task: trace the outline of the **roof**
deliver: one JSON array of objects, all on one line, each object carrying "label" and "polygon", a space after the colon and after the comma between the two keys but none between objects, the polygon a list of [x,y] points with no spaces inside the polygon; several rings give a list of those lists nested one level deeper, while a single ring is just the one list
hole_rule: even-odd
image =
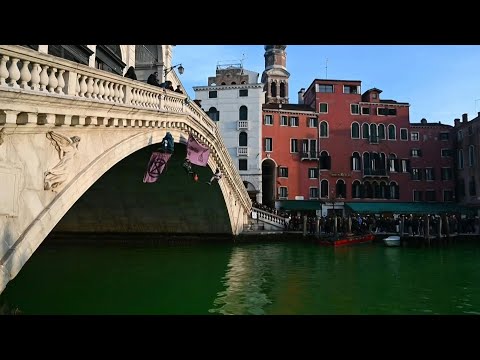
[{"label": "roof", "polygon": [[473,209],[454,203],[438,203],[416,202],[399,202],[391,201],[389,202],[346,202],[345,207],[356,213],[384,213],[407,214],[431,214],[454,213],[471,214]]},{"label": "roof", "polygon": [[321,208],[321,202],[318,200],[281,200],[280,202],[279,200],[280,209],[289,210],[320,210]]},{"label": "roof", "polygon": [[304,104],[283,104],[273,103],[269,103],[267,104],[263,104],[262,108],[265,110],[267,109],[276,110],[289,110],[304,111],[308,111],[315,112],[315,109],[308,105]]}]

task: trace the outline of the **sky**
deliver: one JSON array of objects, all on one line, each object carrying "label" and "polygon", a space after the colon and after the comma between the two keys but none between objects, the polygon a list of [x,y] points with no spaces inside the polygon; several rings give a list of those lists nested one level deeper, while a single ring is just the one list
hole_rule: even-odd
[{"label": "sky", "polygon": [[[298,91],[302,88],[307,88],[316,79],[360,80],[362,93],[374,87],[382,89],[381,98],[410,103],[410,122],[415,123],[424,118],[431,122],[439,122],[452,125],[455,118],[461,118],[463,113],[467,113],[469,120],[477,116],[480,111],[480,45],[287,45],[287,70],[290,74],[289,83],[289,103],[298,103]],[[182,63],[185,70],[180,79],[190,98],[195,99],[194,86],[206,86],[210,75],[214,77],[217,63],[242,63],[245,69],[260,73],[259,82],[264,68],[264,45],[178,45],[173,48],[173,57],[172,64]]]}]

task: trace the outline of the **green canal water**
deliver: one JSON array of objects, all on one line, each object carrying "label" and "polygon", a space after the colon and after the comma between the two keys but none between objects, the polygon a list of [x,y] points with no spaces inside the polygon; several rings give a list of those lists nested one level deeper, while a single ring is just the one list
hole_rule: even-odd
[{"label": "green canal water", "polygon": [[0,296],[0,302],[12,309],[18,308],[22,314],[274,314],[389,314],[480,314],[480,242],[473,240],[440,247],[409,247],[389,248],[380,243],[362,244],[334,249],[319,246],[307,241],[295,242],[227,244],[171,244],[145,246],[120,244],[110,245],[72,245],[42,244]]}]

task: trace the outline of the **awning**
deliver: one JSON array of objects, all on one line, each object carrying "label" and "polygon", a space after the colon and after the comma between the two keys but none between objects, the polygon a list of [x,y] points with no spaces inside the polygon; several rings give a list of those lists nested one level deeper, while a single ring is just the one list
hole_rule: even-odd
[{"label": "awning", "polygon": [[434,214],[451,213],[474,214],[474,210],[470,208],[454,203],[436,203],[414,202],[397,202],[392,201],[388,202],[346,202],[345,205],[346,209],[356,213],[376,213],[378,214],[383,213],[406,214]]},{"label": "awning", "polygon": [[288,210],[320,210],[321,208],[321,202],[318,200],[280,200],[282,201],[278,201],[280,210],[281,209]]}]

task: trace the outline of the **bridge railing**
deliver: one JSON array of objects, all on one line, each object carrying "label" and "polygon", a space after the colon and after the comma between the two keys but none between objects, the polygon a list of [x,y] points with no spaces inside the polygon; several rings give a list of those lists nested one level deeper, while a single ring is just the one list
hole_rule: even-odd
[{"label": "bridge railing", "polygon": [[252,213],[254,210],[257,214],[259,220],[265,221],[265,220],[276,224],[279,226],[284,227],[285,225],[285,218],[281,216],[265,211],[255,207],[252,207]]},{"label": "bridge railing", "polygon": [[[227,181],[247,209],[251,209],[251,202],[242,180],[227,150],[217,126],[194,101],[186,102],[187,96],[115,74],[16,45],[0,45],[0,90],[28,95],[38,95],[58,98],[59,109],[52,113],[52,107],[37,105],[37,113],[32,113],[22,108],[21,98],[17,98],[15,103],[11,102],[8,109],[2,109],[5,115],[0,120],[0,125],[50,124],[59,125],[86,125],[128,127],[132,126],[149,127],[167,127],[172,126],[181,128],[196,135],[199,140],[211,147],[215,147],[215,165],[221,169]],[[165,121],[165,115],[169,120],[169,114],[184,115],[191,118],[195,123],[195,127],[188,121]],[[111,108],[117,112],[111,117],[97,118],[96,112],[101,111],[112,115]],[[74,103],[70,102],[68,109],[62,107],[66,100],[78,100]],[[131,109],[147,110],[138,115]],[[72,113],[75,104],[79,105],[78,113]],[[42,98],[38,98],[37,102],[42,103]],[[10,99],[18,96],[10,94]],[[163,115],[157,119],[155,114]],[[88,109],[84,104],[88,102]]]}]

